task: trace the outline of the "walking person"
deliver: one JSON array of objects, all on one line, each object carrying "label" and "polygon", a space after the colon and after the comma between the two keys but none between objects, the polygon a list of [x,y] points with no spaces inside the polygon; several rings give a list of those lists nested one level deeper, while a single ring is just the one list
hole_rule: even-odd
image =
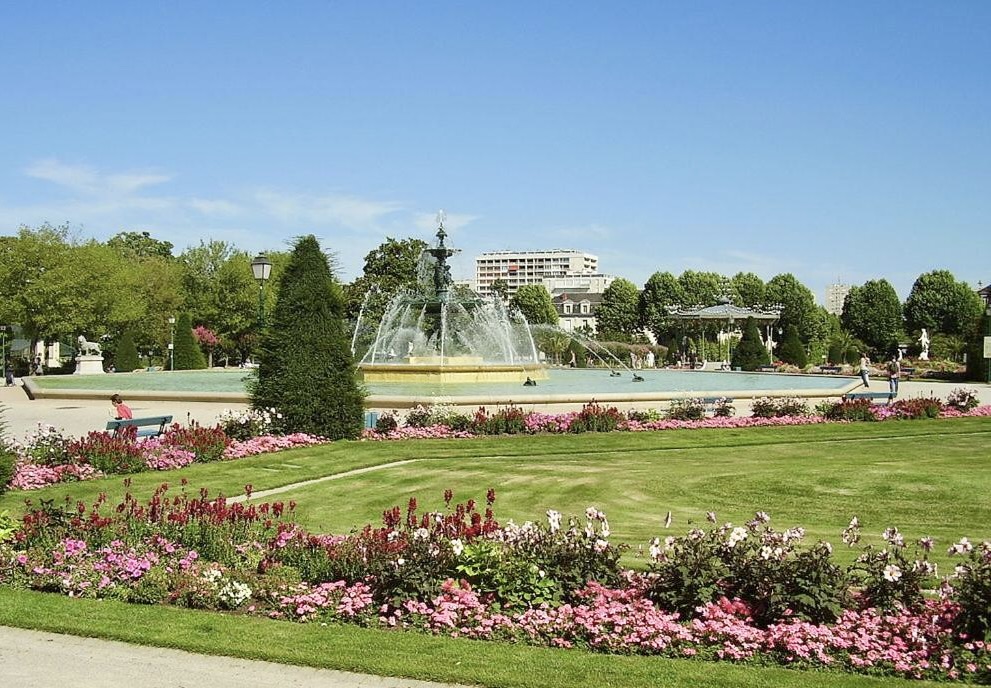
[{"label": "walking person", "polygon": [[865,352],[862,352],[860,359],[860,377],[865,388],[869,388],[869,372],[870,360]]},{"label": "walking person", "polygon": [[900,366],[897,353],[893,353],[887,365],[887,369],[889,380],[889,401],[897,396],[900,376]]}]

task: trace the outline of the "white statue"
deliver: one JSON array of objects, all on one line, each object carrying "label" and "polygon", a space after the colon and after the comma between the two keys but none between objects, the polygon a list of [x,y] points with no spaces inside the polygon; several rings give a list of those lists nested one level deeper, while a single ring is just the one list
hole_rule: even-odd
[{"label": "white statue", "polygon": [[920,346],[921,344],[920,360],[929,360],[929,352],[930,338],[925,328],[922,328],[919,340]]},{"label": "white statue", "polygon": [[79,355],[102,355],[100,343],[87,341],[83,335],[80,335],[77,339]]}]

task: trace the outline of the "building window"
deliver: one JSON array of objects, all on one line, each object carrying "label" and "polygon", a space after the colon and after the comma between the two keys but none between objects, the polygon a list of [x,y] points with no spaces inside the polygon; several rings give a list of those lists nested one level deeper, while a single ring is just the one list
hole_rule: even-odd
[{"label": "building window", "polygon": [[567,302],[563,304],[563,310],[565,314],[572,314],[573,312],[573,303],[569,302]]}]

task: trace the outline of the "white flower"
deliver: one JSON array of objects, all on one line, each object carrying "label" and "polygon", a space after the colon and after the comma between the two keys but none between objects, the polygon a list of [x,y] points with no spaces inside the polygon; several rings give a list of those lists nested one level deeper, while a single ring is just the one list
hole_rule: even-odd
[{"label": "white flower", "polygon": [[902,577],[902,571],[897,565],[889,564],[884,568],[883,573],[884,579],[890,582],[896,582]]},{"label": "white flower", "polygon": [[649,554],[652,559],[658,559],[661,553],[661,549],[659,543],[659,538],[655,537],[651,541],[649,549]]},{"label": "white flower", "polygon": [[453,554],[457,557],[461,555],[464,550],[464,546],[463,542],[459,539],[454,539],[450,541],[450,543]]},{"label": "white flower", "polygon": [[546,512],[551,533],[555,533],[560,529],[562,516],[561,513],[552,509]]},{"label": "white flower", "polygon": [[590,506],[586,508],[585,514],[587,519],[592,520],[596,519],[598,512],[597,508],[593,506]]},{"label": "white flower", "polygon": [[737,544],[747,538],[747,529],[739,525],[738,527],[734,528],[727,541],[727,545],[731,548]]},{"label": "white flower", "polygon": [[405,559],[403,558],[398,558],[396,561],[397,566],[403,566],[405,563]]},{"label": "white flower", "polygon": [[414,533],[414,540],[428,540],[430,533],[426,528],[421,527],[417,529]]},{"label": "white flower", "polygon": [[595,541],[594,545],[594,549],[598,554],[606,550],[608,546],[608,542],[600,538]]},{"label": "white flower", "polygon": [[665,550],[669,550],[673,549],[676,539],[673,535],[666,537],[664,542]]},{"label": "white flower", "polygon": [[610,532],[609,523],[603,515],[602,521],[602,525],[600,531],[602,538],[609,538]]},{"label": "white flower", "polygon": [[969,553],[973,550],[973,546],[965,536],[959,542],[951,546],[948,551],[948,554],[965,554]]}]

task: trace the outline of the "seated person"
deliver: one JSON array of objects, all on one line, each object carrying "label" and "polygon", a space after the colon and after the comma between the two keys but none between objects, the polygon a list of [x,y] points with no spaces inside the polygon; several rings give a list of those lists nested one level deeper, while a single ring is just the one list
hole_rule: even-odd
[{"label": "seated person", "polygon": [[537,382],[528,376],[523,384],[525,386],[536,386]]}]

